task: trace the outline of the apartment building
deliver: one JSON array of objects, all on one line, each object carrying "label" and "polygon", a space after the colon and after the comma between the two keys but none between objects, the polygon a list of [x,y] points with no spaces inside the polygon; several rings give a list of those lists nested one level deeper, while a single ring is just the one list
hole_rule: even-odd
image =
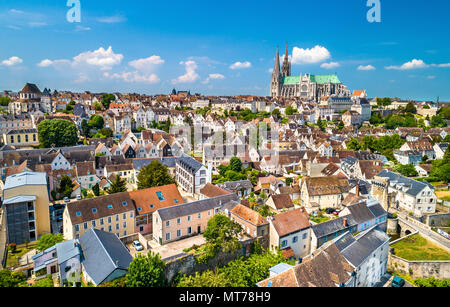
[{"label": "apartment building", "polygon": [[176,181],[184,191],[193,194],[200,194],[200,191],[206,184],[211,182],[211,174],[210,170],[201,163],[189,156],[184,155],[178,159],[176,165],[176,170],[175,174]]}]

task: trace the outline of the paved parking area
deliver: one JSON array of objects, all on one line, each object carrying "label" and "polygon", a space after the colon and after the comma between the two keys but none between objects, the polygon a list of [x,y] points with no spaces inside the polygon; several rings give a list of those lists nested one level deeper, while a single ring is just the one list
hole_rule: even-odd
[{"label": "paved parking area", "polygon": [[178,241],[172,242],[162,246],[157,246],[154,241],[150,243],[152,246],[152,252],[156,252],[156,253],[160,254],[161,258],[164,259],[170,258],[179,255],[184,254],[184,249],[192,247],[194,244],[199,246],[205,244],[206,242],[202,235],[198,235],[193,237],[188,238]]},{"label": "paved parking area", "polygon": [[131,244],[133,243],[130,243],[125,246],[128,248],[128,249],[130,253],[133,258],[138,254],[147,255],[148,251],[144,246],[144,249],[141,251],[136,251],[135,247]]}]

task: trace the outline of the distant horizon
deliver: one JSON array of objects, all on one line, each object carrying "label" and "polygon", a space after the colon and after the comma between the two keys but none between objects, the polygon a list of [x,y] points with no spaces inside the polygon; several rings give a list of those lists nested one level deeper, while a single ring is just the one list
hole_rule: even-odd
[{"label": "distant horizon", "polygon": [[170,92],[173,87],[200,93],[206,96],[270,95],[270,81],[277,48],[282,58],[287,48],[292,64],[292,75],[337,73],[341,82],[351,90],[366,90],[370,97],[400,97],[405,100],[436,101],[438,96],[443,101],[450,101],[450,40],[444,38],[450,36],[449,1],[435,0],[432,5],[422,0],[382,1],[380,22],[369,22],[367,0],[347,1],[344,5],[338,1],[324,0],[320,2],[296,1],[287,4],[269,0],[211,2],[206,0],[162,2],[81,0],[80,21],[68,18],[69,8],[66,1],[5,0],[0,3],[0,34],[8,48],[0,48],[0,87],[15,89],[30,80],[47,88],[70,89],[74,92],[135,92],[149,95]]}]

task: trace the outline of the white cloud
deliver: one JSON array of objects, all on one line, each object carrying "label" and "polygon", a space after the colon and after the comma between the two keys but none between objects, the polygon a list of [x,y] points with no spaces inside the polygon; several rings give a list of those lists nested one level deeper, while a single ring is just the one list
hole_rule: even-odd
[{"label": "white cloud", "polygon": [[436,78],[436,76],[431,75],[426,77],[428,78],[426,79],[430,79],[431,80]]},{"label": "white cloud", "polygon": [[306,49],[295,47],[293,48],[292,59],[292,64],[311,64],[323,62],[331,58],[331,54],[326,48],[322,46],[317,45],[310,49]]},{"label": "white cloud", "polygon": [[230,66],[230,69],[234,70],[239,69],[243,69],[250,68],[252,66],[251,62],[247,61],[245,62],[236,62]]},{"label": "white cloud", "polygon": [[22,63],[23,61],[22,59],[16,56],[13,56],[8,59],[2,61],[2,65],[7,66],[13,66]]},{"label": "white cloud", "polygon": [[48,67],[52,66],[56,67],[59,65],[63,64],[70,65],[71,63],[71,61],[63,59],[59,60],[55,60],[45,59],[43,60],[37,64],[37,66],[42,67]]},{"label": "white cloud", "polygon": [[329,63],[324,63],[319,67],[326,69],[331,69],[335,68],[340,67],[340,64],[337,62],[331,62]]},{"label": "white cloud", "polygon": [[447,63],[443,64],[436,64],[438,65],[434,64],[431,66],[436,66],[442,68],[446,68],[450,67],[450,63]]},{"label": "white cloud", "polygon": [[21,30],[21,28],[17,26],[13,25],[9,25],[6,27],[14,30]]},{"label": "white cloud", "polygon": [[85,31],[89,31],[92,29],[89,27],[82,27],[84,26],[77,25],[75,30],[76,32]]},{"label": "white cloud", "polygon": [[34,28],[35,27],[42,27],[47,25],[47,23],[45,22],[39,22],[35,21],[33,22],[29,22],[28,24],[29,26]]},{"label": "white cloud", "polygon": [[423,61],[424,60],[413,59],[412,61],[402,64],[404,65],[398,66],[389,66],[385,67],[385,69],[390,70],[408,70],[415,69],[426,68],[430,66]]},{"label": "white cloud", "polygon": [[163,64],[166,62],[159,56],[154,55],[147,58],[144,58],[131,61],[128,64],[136,69],[140,71],[147,71],[145,72],[153,71],[157,65],[158,66]]},{"label": "white cloud", "polygon": [[154,84],[160,82],[160,81],[159,77],[155,74],[141,74],[137,71],[133,72],[127,72],[110,74],[106,72],[102,75],[106,78],[111,79],[119,79],[124,81],[128,83],[143,83]]},{"label": "white cloud", "polygon": [[225,79],[225,76],[221,74],[209,74],[208,78],[206,80],[201,83],[206,84],[207,84],[211,81],[209,80],[221,80]]},{"label": "white cloud", "polygon": [[122,54],[118,54],[114,53],[111,46],[106,50],[102,47],[94,51],[90,51],[84,52],[73,58],[73,66],[81,65],[85,64],[93,66],[98,66],[102,70],[107,70],[112,69],[113,66],[120,64],[124,56]]},{"label": "white cloud", "polygon": [[126,21],[126,18],[120,15],[116,15],[114,16],[113,16],[97,18],[97,21],[103,23],[118,23]]},{"label": "white cloud", "polygon": [[186,72],[184,75],[180,76],[177,78],[172,80],[173,85],[174,84],[183,83],[192,83],[196,81],[199,77],[199,76],[196,72],[196,68],[197,70],[198,66],[195,61],[188,61],[184,62],[180,62],[180,65],[185,65]]},{"label": "white cloud", "polygon": [[357,70],[364,71],[376,70],[376,68],[374,66],[370,65],[365,65],[367,66],[361,65],[359,66],[358,66]]}]

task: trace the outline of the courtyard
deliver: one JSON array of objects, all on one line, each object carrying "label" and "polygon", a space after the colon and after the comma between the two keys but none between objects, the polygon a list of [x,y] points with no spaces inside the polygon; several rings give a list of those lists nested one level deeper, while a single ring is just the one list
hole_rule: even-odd
[{"label": "courtyard", "polygon": [[437,245],[429,241],[420,235],[418,234],[406,238],[398,242],[391,246],[391,247],[395,249],[395,255],[404,259],[411,261],[440,261],[450,260],[450,253],[445,250],[441,248]]}]

